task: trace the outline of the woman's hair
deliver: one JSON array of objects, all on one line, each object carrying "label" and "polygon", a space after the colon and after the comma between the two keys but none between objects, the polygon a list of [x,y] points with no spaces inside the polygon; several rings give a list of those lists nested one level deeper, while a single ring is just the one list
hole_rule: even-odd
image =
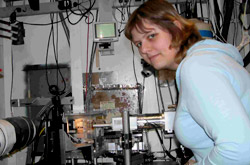
[{"label": "woman's hair", "polygon": [[[131,41],[133,37],[131,33],[132,29],[137,28],[143,31],[144,29],[146,32],[146,28],[144,26],[144,21],[148,21],[160,27],[164,30],[167,30],[172,36],[172,42],[170,46],[173,48],[180,48],[175,58],[175,62],[179,64],[184,57],[186,56],[186,52],[193,44],[202,39],[201,35],[193,22],[186,19],[178,14],[174,7],[170,3],[165,0],[149,0],[143,4],[135,10],[129,18],[125,28],[125,36]],[[180,22],[182,28],[181,29],[176,26],[174,22],[176,20]]]}]

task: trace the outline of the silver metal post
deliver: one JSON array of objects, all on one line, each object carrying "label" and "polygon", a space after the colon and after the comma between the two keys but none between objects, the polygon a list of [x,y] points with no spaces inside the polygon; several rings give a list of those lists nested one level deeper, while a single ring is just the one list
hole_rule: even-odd
[{"label": "silver metal post", "polygon": [[130,127],[129,116],[129,112],[128,110],[124,110],[123,113],[123,126],[124,142],[124,149],[123,147],[124,155],[124,159],[125,165],[131,165],[131,155],[130,140]]}]

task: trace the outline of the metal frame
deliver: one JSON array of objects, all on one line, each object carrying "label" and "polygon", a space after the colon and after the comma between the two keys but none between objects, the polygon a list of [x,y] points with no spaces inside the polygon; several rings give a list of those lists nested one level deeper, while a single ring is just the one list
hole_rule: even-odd
[{"label": "metal frame", "polygon": [[[63,12],[65,12],[65,10],[60,10],[58,7],[58,1],[56,2],[54,2],[40,3],[40,10],[36,11],[32,10],[29,5],[21,5],[6,7],[1,7],[0,10],[0,18],[5,18],[10,16],[16,9],[20,9],[20,12],[16,12],[17,16],[28,16],[45,14]],[[140,2],[133,0],[132,1],[130,5],[132,6],[130,7],[134,7],[138,6],[143,3],[144,0],[140,0],[142,1]],[[182,3],[186,2],[186,0],[167,0],[171,3]],[[116,2],[115,1],[119,1],[118,0],[114,0],[114,1],[114,5],[113,8],[118,8],[123,6],[120,6],[124,4]],[[97,1],[94,5],[92,9],[97,9],[99,8],[98,1],[106,1],[104,0],[95,0]],[[84,2],[86,2],[83,0],[71,0],[72,4],[75,2],[79,3]],[[83,3],[83,6],[87,8],[90,5],[87,3]],[[208,1],[206,0],[202,0],[202,3],[206,3]],[[74,8],[71,9],[73,10],[77,10],[78,8],[76,7]]]},{"label": "metal frame", "polygon": [[[39,15],[52,13],[65,12],[65,10],[60,10],[58,7],[58,2],[48,2],[46,3],[40,3],[40,10],[36,11],[32,10],[29,5],[20,5],[8,7],[4,7],[0,8],[0,18],[5,18],[10,16],[11,14],[12,13],[18,9],[21,12],[16,12],[17,16],[26,16]],[[85,0],[71,0],[72,4],[75,2],[80,3],[84,1]],[[97,9],[98,7],[98,3],[95,3],[94,7],[93,5],[93,9]],[[90,5],[87,3],[83,3],[84,6],[87,7]],[[77,10],[78,8],[76,7],[74,8],[71,9],[73,10]]]}]

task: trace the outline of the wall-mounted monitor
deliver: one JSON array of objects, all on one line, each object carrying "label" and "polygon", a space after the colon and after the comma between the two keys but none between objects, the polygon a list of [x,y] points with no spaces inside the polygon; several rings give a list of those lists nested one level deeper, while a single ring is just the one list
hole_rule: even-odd
[{"label": "wall-mounted monitor", "polygon": [[94,25],[94,30],[93,28],[94,34],[94,42],[113,42],[118,41],[119,37],[118,38],[117,23],[115,22],[95,22]]}]

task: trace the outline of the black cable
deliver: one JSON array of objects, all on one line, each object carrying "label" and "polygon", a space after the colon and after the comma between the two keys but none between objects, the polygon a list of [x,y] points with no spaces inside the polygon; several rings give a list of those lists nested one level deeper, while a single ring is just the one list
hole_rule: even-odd
[{"label": "black cable", "polygon": [[202,0],[200,0],[200,4],[201,14],[202,20],[203,18],[203,13]]},{"label": "black cable", "polygon": [[146,129],[145,133],[146,143],[148,148],[146,148],[150,151],[148,152],[151,152],[151,148],[149,142],[148,131]]},{"label": "black cable", "polygon": [[[52,42],[54,54],[54,56],[56,64],[56,69],[58,70],[58,66],[57,63],[58,65],[57,58],[58,55],[57,52],[55,49],[56,49],[55,46],[55,39],[54,28],[53,24],[54,18],[54,14],[52,14],[54,13],[50,14],[50,18],[52,23],[51,27],[52,25]],[[56,73],[56,79],[57,83],[56,83],[58,87],[58,71]]]},{"label": "black cable", "polygon": [[130,17],[131,13],[131,4],[132,0],[129,0],[129,2],[127,6],[127,11],[128,19]]},{"label": "black cable", "polygon": [[[95,42],[93,42],[92,45],[91,53],[90,62],[88,75],[88,79],[86,80],[87,82],[86,90],[87,90],[85,101],[86,101],[85,104],[85,109],[87,113],[89,110],[91,99],[91,94],[92,90],[91,92],[92,86],[92,72],[94,60],[95,55],[96,51],[97,43]],[[98,13],[99,13],[97,9],[96,16],[96,22],[98,18]]]},{"label": "black cable", "polygon": [[14,114],[13,112],[12,101],[11,103],[13,92],[13,83],[14,79],[13,81],[14,77],[14,66],[13,62],[14,64],[13,55],[13,50],[11,45],[11,82],[10,97],[10,102],[11,114],[12,118]]},{"label": "black cable", "polygon": [[[47,111],[53,107],[53,104],[51,100],[50,100],[47,104],[43,106],[41,110],[37,113],[34,119],[37,120],[41,120],[44,115],[45,115]],[[65,93],[60,96],[60,100],[61,99],[70,95],[71,95],[71,89],[69,89],[69,90],[65,92]]]},{"label": "black cable", "polygon": [[178,13],[179,14],[180,14],[179,7],[178,9],[178,4],[177,3],[173,4],[175,5],[176,10]]},{"label": "black cable", "polygon": [[[23,22],[23,24],[35,26],[47,26],[52,24],[50,23],[52,22],[43,24],[31,23],[26,22],[15,20],[18,22]],[[59,21],[53,22],[53,24],[62,23],[60,22],[64,21],[69,18],[70,15],[74,13],[67,13],[67,8],[66,10],[66,14],[67,16],[63,19],[62,19]],[[91,7],[91,8],[86,9],[89,11],[93,8],[93,7],[95,3],[96,2],[94,2]],[[83,12],[84,16],[87,12],[85,12],[85,14]],[[80,4],[79,4],[79,5],[83,6]],[[78,23],[80,20],[77,22]]]},{"label": "black cable", "polygon": [[174,104],[178,105],[179,96],[179,92],[176,80],[175,78],[174,82],[176,93],[176,103]]},{"label": "black cable", "polygon": [[142,88],[141,84],[137,83],[138,91],[138,107],[139,105],[138,109],[139,107],[139,113],[137,114],[142,114],[142,100],[143,86]]},{"label": "black cable", "polygon": [[98,19],[99,10],[96,10],[96,21],[95,19],[96,23]]},{"label": "black cable", "polygon": [[[60,71],[59,64],[58,65],[59,55],[58,43],[59,35],[58,24],[56,24],[56,53],[55,51],[55,47],[54,49],[56,62],[57,68],[57,74],[56,72],[57,76],[56,75],[57,79],[57,85],[59,88],[59,77],[58,72],[60,72],[60,75],[63,80],[64,84],[64,89],[62,91],[64,92],[66,88],[66,83],[64,78]],[[56,14],[56,19],[58,22],[58,14]],[[53,39],[54,41],[54,37],[53,35]],[[55,45],[54,43],[53,46]]]},{"label": "black cable", "polygon": [[[34,120],[36,123],[39,122],[39,127],[38,125],[37,129],[38,127],[36,137],[35,136],[34,141],[33,148],[34,148],[31,154],[31,157],[32,163],[35,163],[35,158],[39,142],[40,139],[42,135],[40,135],[41,131],[43,127],[43,123],[46,122],[45,125],[45,131],[48,131],[48,125],[50,112],[52,111],[53,107],[51,107],[42,115],[45,115],[41,118],[37,118],[37,116]],[[46,133],[45,133],[46,137],[45,135],[46,141],[45,139],[44,156],[45,154],[44,159],[47,160],[47,156],[49,152],[48,148],[49,144],[48,145],[49,139],[49,134],[46,135]],[[39,159],[42,160],[42,159],[43,158]]]},{"label": "black cable", "polygon": [[86,103],[86,111],[87,113],[90,109],[91,96],[92,92],[92,72],[94,60],[96,48],[97,47],[97,43],[95,41],[94,43],[93,41],[91,54],[90,61],[88,76],[87,84],[86,89],[87,87]]},{"label": "black cable", "polygon": [[43,123],[45,120],[44,121],[45,118],[41,120],[38,127],[36,137],[35,135],[33,146],[33,150],[31,154],[31,161],[33,165],[35,163],[35,159],[36,153],[38,146],[39,142],[41,135],[40,137],[40,132],[42,129]]},{"label": "black cable", "polygon": [[84,16],[83,13],[79,20],[73,23],[72,21],[71,23],[71,19],[70,21],[69,16],[68,9],[66,9],[66,13],[68,22],[72,25],[76,25],[77,24],[81,21]]},{"label": "black cable", "polygon": [[158,112],[161,113],[159,100],[158,87],[160,87],[156,84],[159,84],[155,81],[157,81],[156,75],[155,77],[155,72],[154,75],[154,79],[155,85],[156,95],[158,108]]},{"label": "black cable", "polygon": [[250,51],[249,51],[243,60],[244,64],[244,67],[247,67],[250,62]]},{"label": "black cable", "polygon": [[160,98],[163,110],[164,113],[165,111],[165,107],[163,99],[161,87],[159,79],[158,80],[158,86]]},{"label": "black cable", "polygon": [[222,37],[220,33],[220,24],[221,26],[220,21],[220,11],[219,6],[217,0],[213,0],[214,6],[214,13],[216,20],[215,19],[215,24],[217,24],[217,26],[215,28],[216,32],[215,30],[216,34],[216,35],[221,41]]},{"label": "black cable", "polygon": [[[128,0],[127,2],[123,2],[123,4],[120,3],[121,9],[120,11],[119,7],[116,7],[116,11],[117,10],[121,13],[121,17],[120,26],[118,30],[119,35],[120,37],[121,33],[125,30],[125,28],[121,29],[122,24],[125,24],[122,22],[126,20],[125,13],[124,15],[125,11],[125,10],[124,10],[126,6],[126,11],[128,16],[129,19],[129,17],[131,13],[130,14],[131,8],[131,1],[133,0]],[[119,21],[116,20],[116,17],[115,19],[118,23]]]},{"label": "black cable", "polygon": [[[124,29],[121,30],[122,24],[124,20],[125,22],[126,17],[125,19],[124,9],[124,5],[121,5],[121,11],[117,6],[116,10],[118,10],[121,14],[121,20],[119,21],[117,21],[116,17],[115,20],[120,23],[120,27],[118,29],[118,34],[119,32],[118,36],[120,36]],[[114,16],[115,18],[115,13]]]},{"label": "black cable", "polygon": [[[94,21],[94,16],[92,12],[90,11],[88,16],[85,16],[85,23],[88,24],[92,24]],[[92,16],[92,20],[90,22],[89,19],[90,14]],[[89,21],[89,22],[88,23],[88,21]]]},{"label": "black cable", "polygon": [[74,10],[70,9],[69,9],[72,14],[80,16],[83,16],[83,14],[82,10],[78,9],[79,10],[75,10],[80,12],[80,14],[75,12]]},{"label": "black cable", "polygon": [[[191,10],[192,16],[192,18],[197,18],[198,15],[197,10],[197,2],[195,1],[194,5],[193,3],[194,7],[193,6]],[[191,4],[190,6],[192,6]]]},{"label": "black cable", "polygon": [[163,150],[165,152],[169,158],[170,158],[174,161],[177,159],[175,157],[171,155],[171,153],[167,150],[166,149],[164,145],[163,139],[161,137],[158,131],[156,126],[158,125],[154,123],[155,124],[151,123],[147,123],[152,126],[153,126],[154,129],[157,134],[158,137]]},{"label": "black cable", "polygon": [[46,56],[45,65],[46,77],[46,81],[49,88],[50,85],[48,77],[48,56],[49,48],[50,40],[52,33],[52,26],[49,34],[49,36],[47,46]]},{"label": "black cable", "polygon": [[[54,38],[54,30],[53,23],[54,15],[52,14],[50,15],[51,19],[51,23],[52,22],[50,31],[47,45],[46,58],[45,66],[46,76],[46,81],[49,88],[49,92],[52,94],[55,94],[52,92],[56,92],[59,94],[57,95],[61,95],[65,92],[66,86],[66,82],[62,74],[60,68],[59,70],[58,57],[58,50],[56,50],[56,48]],[[60,75],[63,81],[64,85],[63,89],[61,91],[57,90],[59,91],[51,91],[54,89],[50,84],[48,74],[48,58],[49,46],[51,37],[52,35],[52,41],[54,53],[55,61],[56,61],[57,73],[59,72]],[[58,37],[58,34],[57,35]]]},{"label": "black cable", "polygon": [[[73,13],[75,15],[81,16],[81,17],[76,23],[72,23],[69,19],[70,24],[74,25],[78,23],[82,20],[83,17],[85,17],[85,23],[88,24],[90,24],[94,22],[94,16],[92,19],[89,23],[87,21],[87,20],[89,16],[86,16],[87,13],[82,13],[82,12],[79,8],[79,10],[81,14],[79,14],[70,9],[71,13]],[[89,13],[89,15],[93,16],[93,13],[91,11],[87,12]]]},{"label": "black cable", "polygon": [[69,22],[71,25],[75,25],[79,23],[86,14],[90,12],[94,5],[96,1],[97,0],[93,0],[95,1],[91,4],[91,0],[89,0],[90,4],[90,7],[83,13],[82,14],[82,15],[79,20],[74,23],[70,21],[69,16],[68,10],[66,8],[66,13],[68,17],[69,18],[67,18]]},{"label": "black cable", "polygon": [[[52,24],[51,22],[49,23],[41,24],[31,23],[15,20],[18,22],[24,22],[22,23],[26,25],[39,26],[47,26]],[[62,20],[55,22],[52,23],[55,24],[61,23],[61,22],[66,20],[68,17],[69,16],[73,13],[70,14],[67,16]]]},{"label": "black cable", "polygon": [[169,84],[168,80],[166,80],[167,82],[169,92],[171,100],[172,106],[174,103],[172,93],[170,88],[170,84]]},{"label": "black cable", "polygon": [[[141,95],[141,112],[143,111],[144,101],[144,90],[145,82],[145,78],[143,75],[143,80],[142,89],[143,87],[142,91],[143,91]],[[142,113],[142,114],[143,114],[144,113]]]},{"label": "black cable", "polygon": [[136,82],[137,85],[138,83],[138,81],[135,67],[135,54],[133,44],[134,43],[130,42],[131,44],[131,48],[133,55],[133,69]]},{"label": "black cable", "polygon": [[[79,14],[75,12],[71,9],[70,8],[71,13],[75,14],[73,15],[84,16],[85,18],[85,22],[86,24],[90,24],[94,22],[94,17],[92,11],[91,13],[91,9],[92,9],[94,4],[95,4],[95,0],[92,6],[91,4],[91,0],[89,0],[90,4],[91,7],[90,8],[86,8],[81,4],[83,3],[78,3],[77,6],[78,4],[78,10],[79,10],[81,14]],[[86,10],[89,12],[82,13],[82,11],[83,10],[79,9],[79,6],[81,6]],[[89,19],[89,15],[93,16],[92,20],[89,22],[86,21]],[[89,13],[89,14],[87,17],[86,14]]]},{"label": "black cable", "polygon": [[121,20],[120,22],[121,24],[124,19],[125,21],[125,16],[123,12],[123,8],[124,9],[122,6],[121,11],[117,6],[116,10],[118,10],[121,14]]},{"label": "black cable", "polygon": [[0,27],[0,31],[2,31],[11,33],[11,30],[3,28]]},{"label": "black cable", "polygon": [[[233,36],[232,43],[235,43],[232,45],[236,45],[236,40],[235,42],[236,38],[235,40],[237,33],[238,29],[238,25],[237,22],[234,22],[234,31]],[[237,18],[237,14],[238,16],[237,10],[239,6],[239,4],[237,7],[237,4],[234,0],[235,5],[234,12],[233,10],[234,16],[234,18],[232,19],[236,20]]]},{"label": "black cable", "polygon": [[172,137],[170,137],[169,140],[169,151],[171,151],[172,145]]},{"label": "black cable", "polygon": [[[52,41],[54,53],[55,60],[56,64],[57,71],[56,75],[57,73],[57,87],[58,85],[58,73],[59,73],[61,78],[62,78],[64,86],[62,90],[60,92],[59,90],[59,95],[61,95],[65,92],[66,86],[66,82],[63,76],[59,67],[58,58],[58,35],[59,37],[58,32],[58,23],[57,26],[57,37],[56,44],[55,46],[55,42],[54,29],[53,24],[52,25]],[[53,22],[54,16],[54,15],[52,16],[51,14],[51,21]]]},{"label": "black cable", "polygon": [[48,129],[49,122],[49,118],[46,114],[45,118],[46,116],[45,123],[45,129],[47,132],[45,133],[47,133],[45,137],[45,141],[44,145],[45,143],[44,150],[44,159],[46,163],[48,161],[49,149],[49,136],[50,136],[48,132],[49,127]]},{"label": "black cable", "polygon": [[185,18],[189,18],[188,19],[192,17],[192,16],[191,4],[192,3],[187,0],[186,1],[185,5],[186,9],[185,14]]},{"label": "black cable", "polygon": [[224,17],[225,18],[223,22],[222,32],[222,36],[225,40],[226,41],[227,41],[228,33],[230,25],[231,17],[232,17],[232,13],[234,6],[233,0],[228,0],[226,1],[225,2],[225,7],[226,11]]},{"label": "black cable", "polygon": [[133,0],[129,0],[128,4],[126,8],[127,10],[128,17],[129,19],[131,12],[130,14],[131,2]]},{"label": "black cable", "polygon": [[64,17],[62,12],[59,13],[59,14],[62,26],[64,30],[68,43],[68,44],[70,48],[70,34],[69,29],[66,23],[65,22]]}]

